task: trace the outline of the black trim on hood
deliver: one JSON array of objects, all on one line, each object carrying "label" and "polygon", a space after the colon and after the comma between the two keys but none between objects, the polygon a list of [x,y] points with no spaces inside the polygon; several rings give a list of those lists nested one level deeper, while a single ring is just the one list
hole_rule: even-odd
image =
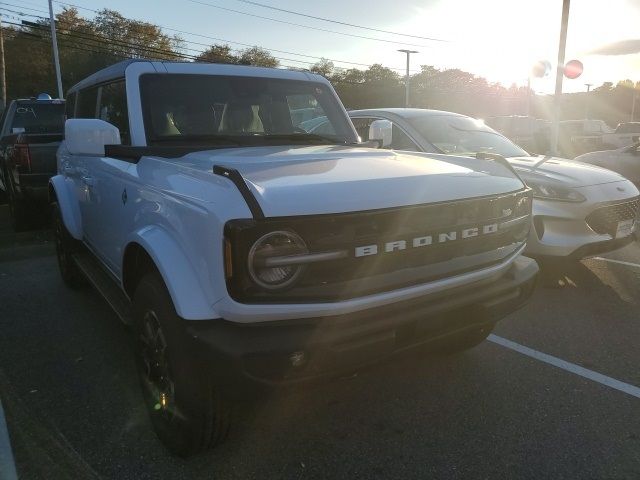
[{"label": "black trim on hood", "polygon": [[265,217],[264,213],[259,203],[247,185],[245,180],[239,172],[235,169],[217,165],[213,165],[213,173],[227,178],[233,182],[240,192],[248,206],[255,220],[256,219],[264,219]]}]

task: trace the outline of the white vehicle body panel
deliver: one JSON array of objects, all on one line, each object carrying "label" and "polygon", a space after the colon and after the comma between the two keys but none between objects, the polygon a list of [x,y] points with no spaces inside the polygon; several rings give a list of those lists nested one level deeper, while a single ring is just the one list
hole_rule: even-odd
[{"label": "white vehicle body panel", "polygon": [[[123,285],[123,264],[127,248],[137,243],[151,256],[167,285],[178,314],[187,320],[206,320],[224,318],[231,321],[246,322],[333,315],[388,304],[474,282],[488,281],[506,270],[516,260],[516,253],[499,265],[440,281],[336,303],[246,305],[232,300],[226,286],[223,247],[225,223],[233,219],[252,219],[252,213],[237,186],[229,179],[213,173],[213,165],[235,168],[240,172],[267,217],[279,217],[355,212],[495,195],[522,190],[525,186],[509,169],[497,163],[474,159],[422,154],[412,154],[342,146],[232,148],[191,153],[179,158],[143,156],[137,163],[111,157],[70,155],[64,143],[58,151],[59,172],[53,186],[66,185],[67,196],[75,195],[79,206],[64,206],[65,223],[74,237],[82,240]],[[329,83],[322,77],[307,73],[235,66],[139,62],[128,65],[126,72],[126,88],[132,146],[146,146],[138,79],[144,74],[164,71],[174,73],[261,76]],[[67,219],[67,210],[75,215]]]}]

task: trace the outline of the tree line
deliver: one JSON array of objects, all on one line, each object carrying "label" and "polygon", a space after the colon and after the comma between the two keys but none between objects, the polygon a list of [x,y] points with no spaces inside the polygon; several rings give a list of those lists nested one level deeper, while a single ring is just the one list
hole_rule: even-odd
[{"label": "tree line", "polygon": [[[75,8],[66,8],[56,15],[56,22],[63,86],[67,89],[93,72],[126,58],[141,58],[278,67],[284,66],[273,54],[258,46],[235,49],[226,44],[214,44],[201,51],[190,48],[180,36],[167,34],[161,27],[150,23],[126,18],[116,11],[104,8],[92,19],[81,17]],[[551,118],[552,96],[535,95],[527,88],[514,85],[508,87],[459,69],[441,69],[428,65],[422,65],[419,72],[410,76],[411,106],[452,111],[482,118],[494,115],[530,114],[539,118]],[[50,27],[48,19],[41,18],[30,21],[10,16],[14,21],[5,20],[4,37],[7,89],[8,99],[37,95],[41,92],[55,93],[56,89],[51,47]],[[319,73],[330,80],[347,108],[399,107],[404,105],[405,89],[404,76],[377,63],[365,69],[337,67],[331,60],[322,59],[313,64],[303,65],[299,69]],[[612,125],[629,120],[634,90],[640,91],[640,83],[625,80],[615,84],[608,82],[590,92],[563,95],[563,118],[599,118]],[[636,118],[640,118],[640,93],[637,97]]]}]

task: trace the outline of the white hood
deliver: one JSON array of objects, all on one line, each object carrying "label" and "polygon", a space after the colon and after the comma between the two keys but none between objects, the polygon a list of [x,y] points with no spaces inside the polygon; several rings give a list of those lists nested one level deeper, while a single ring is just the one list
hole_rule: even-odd
[{"label": "white hood", "polygon": [[428,154],[395,152],[384,150],[338,146],[315,146],[311,147],[271,147],[224,149],[192,153],[171,161],[183,167],[182,171],[198,170],[197,176],[202,178],[202,172],[211,172],[214,165],[237,169],[246,181],[266,216],[285,216],[351,212],[448,201],[506,193],[521,190],[525,186],[510,170],[496,162],[458,157],[431,159]]}]

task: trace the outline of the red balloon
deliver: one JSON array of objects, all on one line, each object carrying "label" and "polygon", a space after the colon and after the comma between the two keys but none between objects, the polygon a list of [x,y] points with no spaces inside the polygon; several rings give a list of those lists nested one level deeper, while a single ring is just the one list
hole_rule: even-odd
[{"label": "red balloon", "polygon": [[564,75],[569,79],[575,79],[579,77],[583,72],[584,67],[582,63],[578,60],[571,60],[565,64],[564,71]]}]

